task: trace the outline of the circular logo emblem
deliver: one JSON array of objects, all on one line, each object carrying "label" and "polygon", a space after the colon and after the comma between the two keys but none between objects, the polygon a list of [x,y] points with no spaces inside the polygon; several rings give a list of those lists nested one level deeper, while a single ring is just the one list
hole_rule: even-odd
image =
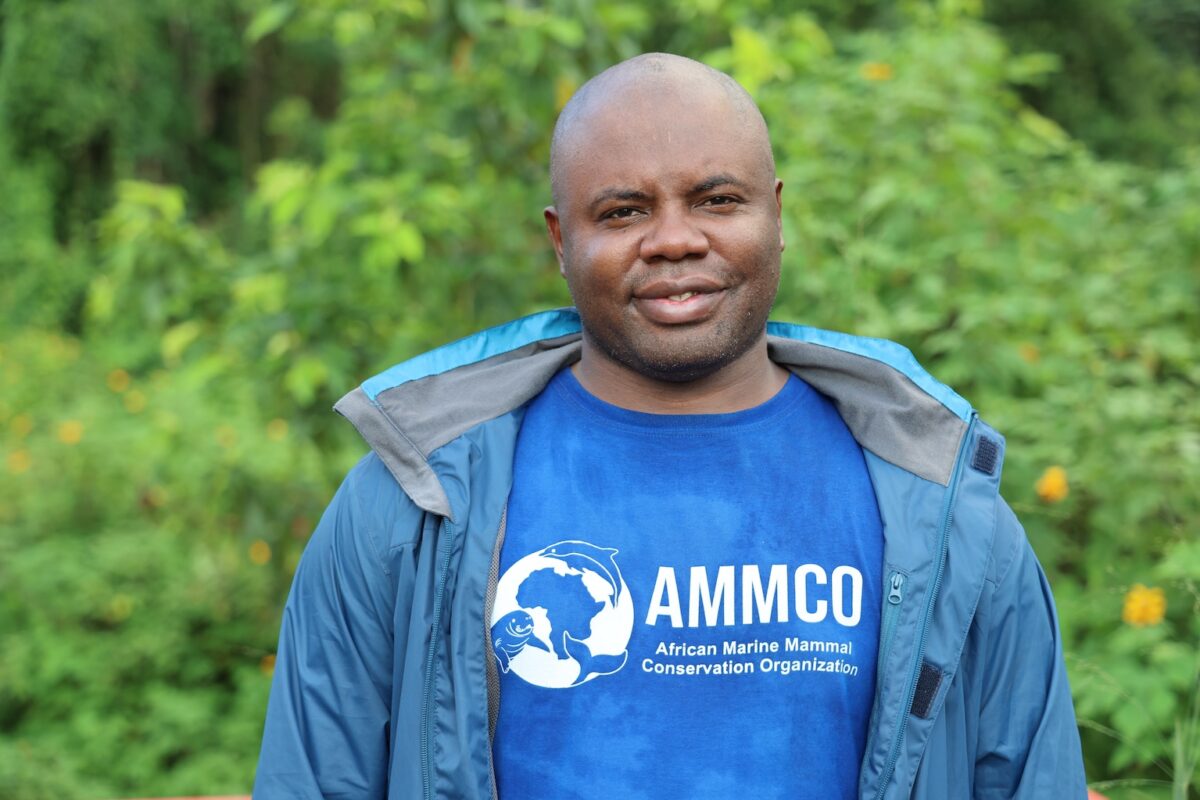
[{"label": "circular logo emblem", "polygon": [[600,547],[582,540],[569,540],[553,544],[516,561],[498,580],[491,622],[491,639],[494,655],[501,673],[513,672],[528,683],[545,688],[567,688],[622,669],[628,657],[627,647],[633,628],[633,604],[615,558],[619,550]]}]

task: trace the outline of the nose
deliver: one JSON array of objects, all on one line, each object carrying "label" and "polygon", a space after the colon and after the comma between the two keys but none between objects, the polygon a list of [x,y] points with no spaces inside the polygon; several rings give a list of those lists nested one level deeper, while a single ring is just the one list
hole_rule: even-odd
[{"label": "nose", "polygon": [[700,258],[708,254],[710,244],[707,236],[689,217],[687,209],[661,209],[651,220],[651,224],[644,227],[645,235],[641,241],[639,255],[643,261],[651,263],[657,260],[677,261],[692,257]]}]

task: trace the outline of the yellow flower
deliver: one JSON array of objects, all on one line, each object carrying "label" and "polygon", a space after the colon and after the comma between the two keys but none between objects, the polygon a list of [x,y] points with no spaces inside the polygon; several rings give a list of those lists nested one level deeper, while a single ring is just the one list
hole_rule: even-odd
[{"label": "yellow flower", "polygon": [[48,340],[48,349],[55,355],[69,361],[73,361],[78,359],[80,350],[78,341],[66,337],[54,336]]},{"label": "yellow flower", "polygon": [[1127,624],[1139,627],[1157,625],[1163,621],[1166,609],[1166,600],[1163,590],[1157,587],[1147,587],[1139,583],[1134,585],[1125,596],[1122,618]]},{"label": "yellow flower", "polygon": [[131,382],[130,375],[126,370],[118,368],[113,370],[108,373],[106,380],[107,385],[110,390],[116,393],[123,393],[129,389]]},{"label": "yellow flower", "polygon": [[1036,345],[1028,342],[1023,342],[1018,347],[1018,352],[1021,358],[1026,362],[1031,364],[1036,363],[1040,360],[1040,350]]},{"label": "yellow flower", "polygon": [[9,471],[14,474],[19,474],[27,471],[31,466],[31,458],[28,451],[23,449],[11,452],[7,457],[7,466]]},{"label": "yellow flower", "polygon": [[58,439],[63,443],[72,446],[77,444],[82,440],[84,432],[84,427],[82,423],[77,420],[67,420],[59,425],[57,433]]},{"label": "yellow flower", "polygon": [[456,43],[452,57],[451,63],[453,71],[457,74],[461,74],[471,66],[471,60],[474,47],[474,40],[468,36],[464,36]]},{"label": "yellow flower", "polygon": [[14,416],[10,423],[10,429],[14,437],[18,439],[23,439],[33,430],[33,421],[29,414],[24,413]]},{"label": "yellow flower", "polygon": [[166,491],[162,486],[156,485],[151,485],[144,490],[141,494],[140,500],[143,508],[150,510],[160,508],[164,506],[168,499],[168,495]]},{"label": "yellow flower", "polygon": [[1055,465],[1046,469],[1035,485],[1036,492],[1041,500],[1050,503],[1057,503],[1066,498],[1069,493],[1069,485],[1066,471],[1061,466]]},{"label": "yellow flower", "polygon": [[289,424],[281,418],[277,418],[270,421],[266,427],[266,431],[269,438],[274,441],[281,441],[287,436]]},{"label": "yellow flower", "polygon": [[122,594],[116,594],[111,600],[109,604],[109,619],[115,622],[119,622],[128,618],[132,612],[133,608],[133,600],[128,595]]},{"label": "yellow flower", "polygon": [[574,94],[578,86],[577,82],[565,76],[560,75],[556,80],[554,85],[555,101],[556,110],[561,111]]},{"label": "yellow flower", "polygon": [[273,654],[269,654],[262,657],[259,666],[261,672],[265,675],[269,677],[273,675],[276,660],[276,656]]},{"label": "yellow flower", "polygon": [[234,428],[227,424],[222,424],[217,427],[215,433],[215,437],[218,444],[223,448],[228,449],[233,447],[237,441],[237,434]]},{"label": "yellow flower", "polygon": [[891,64],[883,62],[866,62],[860,69],[861,76],[867,80],[880,82],[891,80],[894,76],[894,70]]},{"label": "yellow flower", "polygon": [[269,562],[271,555],[271,549],[268,543],[260,539],[254,541],[249,548],[249,557],[252,562],[257,565],[264,565]]},{"label": "yellow flower", "polygon": [[144,410],[146,406],[146,399],[144,394],[140,391],[135,389],[127,393],[123,399],[123,404],[127,411],[133,414],[137,414]]}]

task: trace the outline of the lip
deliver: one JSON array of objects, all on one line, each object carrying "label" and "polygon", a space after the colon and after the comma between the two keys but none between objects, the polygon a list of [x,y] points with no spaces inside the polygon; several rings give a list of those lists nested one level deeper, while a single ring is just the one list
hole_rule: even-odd
[{"label": "lip", "polygon": [[687,276],[679,279],[673,279],[659,278],[644,285],[633,292],[635,299],[644,300],[664,299],[670,296],[691,292],[699,294],[706,293],[714,293],[722,291],[725,287],[714,279],[706,276]]},{"label": "lip", "polygon": [[[693,276],[674,280],[660,279],[648,283],[634,292],[634,303],[639,312],[650,321],[665,325],[678,325],[700,322],[712,316],[726,294],[726,289],[713,279],[702,276]],[[691,292],[692,296],[682,300],[674,300],[670,297]]]}]

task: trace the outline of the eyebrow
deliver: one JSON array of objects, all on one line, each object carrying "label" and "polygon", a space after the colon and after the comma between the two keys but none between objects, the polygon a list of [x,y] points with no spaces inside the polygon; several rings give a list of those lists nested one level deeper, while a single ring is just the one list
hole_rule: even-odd
[{"label": "eyebrow", "polygon": [[693,187],[691,191],[692,194],[700,194],[717,188],[723,186],[732,186],[744,190],[748,188],[746,184],[733,176],[725,173],[708,176],[707,178]]},{"label": "eyebrow", "polygon": [[604,190],[595,197],[590,203],[588,207],[590,213],[594,213],[598,207],[605,203],[616,200],[623,201],[646,201],[650,199],[646,193],[637,190],[627,189],[610,188]]}]

